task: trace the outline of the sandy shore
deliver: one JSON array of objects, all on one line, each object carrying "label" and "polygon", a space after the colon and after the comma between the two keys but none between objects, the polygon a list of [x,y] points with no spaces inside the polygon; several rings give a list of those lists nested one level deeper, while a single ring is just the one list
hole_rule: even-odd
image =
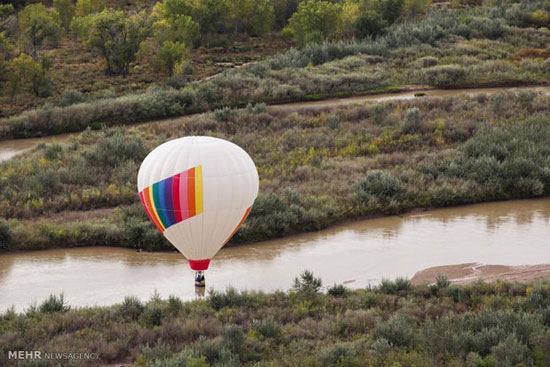
[{"label": "sandy shore", "polygon": [[452,283],[466,283],[480,280],[489,281],[493,281],[498,279],[512,281],[530,281],[538,279],[550,278],[550,264],[526,265],[517,266],[499,265],[491,265],[476,263],[465,263],[463,264],[438,266],[425,269],[420,271],[415,274],[411,281],[414,284],[430,283],[434,282],[437,275],[446,275]]}]

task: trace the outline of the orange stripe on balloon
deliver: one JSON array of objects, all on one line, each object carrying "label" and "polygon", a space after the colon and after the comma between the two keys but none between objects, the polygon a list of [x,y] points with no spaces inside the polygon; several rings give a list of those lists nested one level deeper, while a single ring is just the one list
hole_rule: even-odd
[{"label": "orange stripe on balloon", "polygon": [[233,231],[229,237],[225,240],[224,245],[226,244],[237,231],[241,226],[244,222],[249,214],[251,209],[251,207],[249,207],[246,211],[244,215],[241,220],[237,226]]}]

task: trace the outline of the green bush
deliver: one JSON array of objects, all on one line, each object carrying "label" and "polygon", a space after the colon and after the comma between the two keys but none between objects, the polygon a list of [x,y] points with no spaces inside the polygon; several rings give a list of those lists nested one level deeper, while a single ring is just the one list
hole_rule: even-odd
[{"label": "green bush", "polygon": [[383,34],[387,25],[386,21],[380,17],[380,15],[376,12],[371,10],[367,10],[359,14],[354,24],[354,31],[358,38],[364,39],[370,37],[375,37],[379,36]]},{"label": "green bush", "polygon": [[296,292],[306,294],[314,294],[319,292],[322,286],[322,282],[320,278],[316,278],[311,271],[306,270],[301,273],[299,277],[295,277],[294,281],[293,288]]},{"label": "green bush", "polygon": [[395,199],[404,191],[399,181],[392,175],[384,171],[376,170],[368,172],[366,176],[358,181],[355,185],[355,196],[359,203],[364,205],[368,204],[370,199],[374,198],[378,200],[385,201],[392,199]]},{"label": "green bush", "polygon": [[229,288],[224,292],[213,290],[210,291],[208,297],[208,301],[211,307],[215,310],[219,310],[223,308],[229,308],[238,306],[241,307],[254,307],[258,301],[258,297],[245,291],[241,292],[238,291],[234,288]]},{"label": "green bush", "polygon": [[63,293],[58,296],[51,294],[48,299],[41,303],[38,308],[39,312],[44,313],[63,313],[69,311],[70,307],[66,304]]},{"label": "green bush", "polygon": [[411,282],[406,278],[399,277],[394,280],[382,279],[380,284],[377,288],[379,292],[386,294],[399,294],[408,292],[411,288]]},{"label": "green bush", "polygon": [[157,302],[150,302],[145,308],[141,318],[145,324],[152,327],[156,326],[160,326],[164,317],[164,308],[157,304]]},{"label": "green bush", "polygon": [[417,134],[421,132],[422,128],[422,117],[419,109],[415,107],[407,110],[405,115],[405,119],[403,121],[401,125],[401,132],[405,134]]},{"label": "green bush", "polygon": [[252,329],[259,333],[261,335],[266,338],[271,338],[275,339],[281,337],[283,330],[282,325],[273,319],[273,317],[268,317],[261,320],[254,321],[252,325]]},{"label": "green bush", "polygon": [[239,353],[243,347],[245,342],[246,337],[241,326],[235,325],[227,325],[224,329],[222,335],[223,340],[228,349],[235,353]]},{"label": "green bush", "polygon": [[329,288],[328,290],[328,294],[334,297],[343,297],[347,295],[348,294],[348,290],[344,285],[340,284],[335,285]]},{"label": "green bush", "polygon": [[379,339],[383,339],[387,340],[389,344],[395,347],[409,347],[414,345],[416,337],[415,333],[416,325],[410,318],[399,314],[388,322],[378,326],[375,330],[374,335]]},{"label": "green bush", "polygon": [[0,250],[6,250],[10,249],[12,245],[13,237],[11,229],[8,223],[8,222],[3,219],[0,219]]},{"label": "green bush", "polygon": [[458,87],[464,82],[464,78],[466,74],[462,66],[458,65],[437,65],[423,70],[425,80],[429,84],[436,87],[447,88]]},{"label": "green bush", "polygon": [[64,107],[79,103],[85,102],[87,98],[84,94],[76,90],[72,89],[68,89],[63,92],[63,93],[57,100],[55,104],[59,107]]},{"label": "green bush", "polygon": [[419,67],[424,68],[436,66],[439,62],[438,58],[436,57],[430,56],[426,56],[416,60],[415,62]]},{"label": "green bush", "polygon": [[497,363],[498,366],[507,367],[514,367],[520,365],[526,365],[531,366],[533,362],[531,357],[531,353],[527,345],[524,344],[519,341],[512,335],[491,349],[491,354]]},{"label": "green bush", "polygon": [[141,301],[137,297],[133,296],[126,296],[122,304],[119,309],[119,312],[122,317],[132,320],[138,320],[144,312],[145,307]]},{"label": "green bush", "polygon": [[336,345],[328,347],[322,350],[319,355],[319,360],[322,367],[350,367],[357,365],[353,361],[356,353],[354,349],[350,346],[346,344],[336,344]]}]

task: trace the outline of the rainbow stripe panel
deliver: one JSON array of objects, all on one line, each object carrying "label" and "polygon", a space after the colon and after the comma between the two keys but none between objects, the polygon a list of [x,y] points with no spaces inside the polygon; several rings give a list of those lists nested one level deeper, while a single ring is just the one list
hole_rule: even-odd
[{"label": "rainbow stripe panel", "polygon": [[197,166],[177,174],[147,187],[139,193],[143,205],[147,213],[151,220],[162,233],[169,227],[199,214],[203,212],[203,189],[202,166]]}]

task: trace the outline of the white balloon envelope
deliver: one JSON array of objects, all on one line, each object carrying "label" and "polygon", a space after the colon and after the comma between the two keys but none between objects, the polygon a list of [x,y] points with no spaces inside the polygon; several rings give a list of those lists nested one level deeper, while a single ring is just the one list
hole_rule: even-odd
[{"label": "white balloon envelope", "polygon": [[195,136],[181,138],[166,142],[156,148],[144,159],[138,174],[138,189],[142,203],[150,219],[163,234],[188,260],[192,269],[198,271],[206,270],[212,258],[230,239],[247,217],[258,193],[259,183],[258,174],[254,163],[248,154],[240,147],[226,140],[210,137]]}]

